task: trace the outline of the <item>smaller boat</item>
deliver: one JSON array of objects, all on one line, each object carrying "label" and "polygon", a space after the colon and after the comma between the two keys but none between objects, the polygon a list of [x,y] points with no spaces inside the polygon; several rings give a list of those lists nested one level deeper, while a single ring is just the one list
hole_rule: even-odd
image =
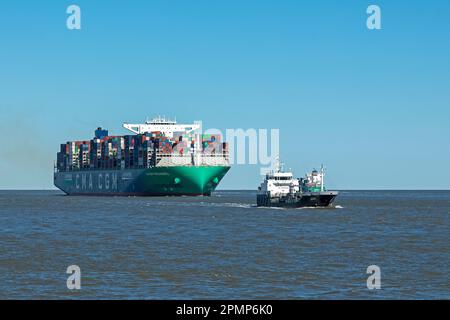
[{"label": "smaller boat", "polygon": [[320,171],[314,170],[303,178],[294,178],[292,172],[283,170],[277,160],[277,167],[275,171],[268,173],[258,189],[257,198],[257,206],[262,207],[285,207],[289,208],[312,207],[330,207],[339,193],[336,191],[329,191],[325,189],[324,182],[325,170],[322,164]]}]

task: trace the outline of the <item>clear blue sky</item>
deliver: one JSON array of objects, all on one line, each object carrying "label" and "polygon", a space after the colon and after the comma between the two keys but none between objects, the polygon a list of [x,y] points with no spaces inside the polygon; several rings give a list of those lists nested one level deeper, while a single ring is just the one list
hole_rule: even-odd
[{"label": "clear blue sky", "polygon": [[[42,189],[52,187],[52,166],[60,143],[69,140],[91,138],[93,129],[100,125],[115,133],[124,133],[120,126],[123,121],[138,122],[148,116],[163,114],[187,121],[201,119],[206,127],[227,128],[280,128],[282,159],[298,175],[324,162],[328,168],[328,185],[335,188],[352,189],[406,188],[413,189],[450,188],[450,1],[334,1],[197,0],[193,1],[16,1],[0,3],[0,133],[2,140],[0,151],[0,188]],[[233,168],[223,181],[222,188],[256,188],[260,180],[258,166],[238,166]],[[369,31],[366,27],[366,9],[369,4],[378,4],[382,10],[382,31]],[[71,4],[80,5],[82,12],[82,31],[69,31],[66,27],[66,8]]]}]

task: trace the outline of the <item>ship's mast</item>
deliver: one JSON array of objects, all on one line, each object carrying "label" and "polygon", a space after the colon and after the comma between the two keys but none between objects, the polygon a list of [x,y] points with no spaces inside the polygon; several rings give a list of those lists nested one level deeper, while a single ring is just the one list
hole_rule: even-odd
[{"label": "ship's mast", "polygon": [[274,161],[275,168],[275,172],[280,172],[281,168],[281,164],[280,161],[279,156],[278,154],[275,158],[275,163]]},{"label": "ship's mast", "polygon": [[321,192],[324,192],[324,181],[325,169],[323,164],[322,163],[320,172],[321,182]]}]

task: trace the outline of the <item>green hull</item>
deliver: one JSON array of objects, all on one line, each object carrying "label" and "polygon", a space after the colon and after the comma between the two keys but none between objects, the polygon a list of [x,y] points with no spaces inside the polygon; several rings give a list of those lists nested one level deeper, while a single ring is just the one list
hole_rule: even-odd
[{"label": "green hull", "polygon": [[92,170],[61,172],[56,172],[54,176],[54,185],[69,195],[112,195],[135,196],[169,196],[192,195],[210,195],[216,188],[230,168],[229,166],[176,166],[174,167],[156,167],[145,169],[101,170]]}]

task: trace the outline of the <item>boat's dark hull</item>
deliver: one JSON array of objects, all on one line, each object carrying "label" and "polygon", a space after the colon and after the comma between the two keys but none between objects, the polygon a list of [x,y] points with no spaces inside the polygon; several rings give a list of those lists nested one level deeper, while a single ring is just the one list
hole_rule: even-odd
[{"label": "boat's dark hull", "polygon": [[326,192],[302,193],[294,196],[284,197],[270,197],[266,194],[257,194],[257,206],[262,207],[283,207],[290,208],[313,207],[330,207],[333,203],[339,192],[331,191],[333,192]]}]

